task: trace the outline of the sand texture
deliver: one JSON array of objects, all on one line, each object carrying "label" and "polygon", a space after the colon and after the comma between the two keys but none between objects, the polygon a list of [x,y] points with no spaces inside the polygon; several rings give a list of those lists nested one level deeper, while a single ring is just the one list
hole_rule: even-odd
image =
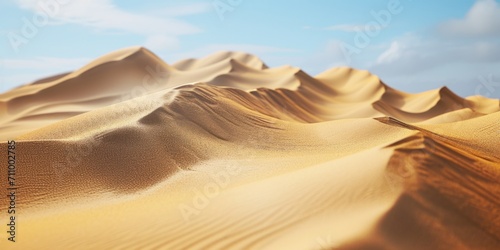
[{"label": "sand texture", "polygon": [[[500,249],[500,101],[478,96],[462,98],[445,87],[416,94],[405,93],[390,87],[369,72],[345,67],[330,69],[314,77],[292,66],[270,68],[257,57],[242,52],[221,52],[199,59],[190,59],[168,64],[145,48],[133,47],[108,54],[73,72],[43,79],[0,94],[0,159],[5,166],[8,140],[16,139],[17,226],[16,243],[6,241],[7,198],[0,199],[2,230],[1,249]],[[7,167],[0,174],[2,192],[6,193]]]}]

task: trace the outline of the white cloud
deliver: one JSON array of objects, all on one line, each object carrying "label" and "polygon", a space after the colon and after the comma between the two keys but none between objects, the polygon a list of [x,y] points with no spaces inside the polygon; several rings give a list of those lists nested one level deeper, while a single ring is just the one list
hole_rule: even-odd
[{"label": "white cloud", "polygon": [[392,42],[389,48],[380,55],[377,59],[377,64],[390,63],[400,58],[401,54],[402,48],[399,42],[397,41],[393,41],[395,42]]},{"label": "white cloud", "polygon": [[500,63],[500,48],[497,40],[471,39],[446,39],[414,34],[408,34],[393,41],[380,53],[377,59],[369,69],[373,73],[379,75],[383,81],[394,87],[413,92],[419,92],[445,85],[453,87],[452,89],[463,96],[474,95],[475,88],[478,84],[476,78],[481,75],[493,74]]},{"label": "white cloud", "polygon": [[[493,74],[500,63],[500,7],[497,2],[490,0],[478,0],[467,13],[464,19],[447,21],[431,28],[437,28],[438,34],[430,32],[410,33],[395,39],[384,46],[386,48],[381,51],[368,69],[379,76],[390,84],[396,87],[401,84],[410,91],[422,91],[440,85],[452,86],[458,93],[464,96],[473,94],[478,83],[477,78],[481,75]],[[499,92],[495,93],[497,98]]]},{"label": "white cloud", "polygon": [[[493,0],[478,0],[467,13],[465,19],[461,20],[449,20],[437,26],[439,31],[448,34],[445,36],[441,36],[430,33],[409,33],[395,39],[385,46],[385,47],[372,62],[369,68],[377,73],[388,75],[404,75],[406,76],[419,73],[437,68],[459,63],[467,63],[490,64],[500,62],[500,41],[491,35],[500,35],[500,8],[498,3]],[[468,39],[462,39],[456,35],[464,36],[468,36]]]},{"label": "white cloud", "polygon": [[415,73],[437,67],[455,63],[493,63],[500,62],[500,48],[498,39],[453,39],[441,37],[433,37],[428,35],[418,34],[407,34],[392,41],[379,55],[373,65],[372,69],[376,71],[392,72],[392,74],[406,74]]},{"label": "white cloud", "polygon": [[469,10],[464,19],[450,20],[444,23],[439,26],[439,31],[445,35],[456,36],[476,37],[493,36],[500,36],[500,5],[494,0],[477,0],[473,7]]},{"label": "white cloud", "polygon": [[201,31],[199,28],[184,21],[180,20],[176,17],[201,13],[205,12],[209,10],[209,5],[205,4],[196,4],[173,7],[155,11],[162,16],[156,16],[151,13],[137,13],[128,11],[121,9],[110,0],[66,1],[69,3],[59,4],[54,0],[41,1],[37,0],[17,0],[18,5],[22,8],[36,12],[45,12],[55,21],[61,23],[71,23],[76,24],[96,30],[112,32],[120,32],[145,36],[148,43],[153,43],[158,47],[158,41],[165,41],[164,49],[172,46],[175,48],[178,44],[178,36],[197,33]]}]

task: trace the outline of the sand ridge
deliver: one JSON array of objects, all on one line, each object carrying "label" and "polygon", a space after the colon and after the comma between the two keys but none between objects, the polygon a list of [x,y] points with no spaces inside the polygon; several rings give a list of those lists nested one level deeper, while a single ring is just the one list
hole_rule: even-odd
[{"label": "sand ridge", "polygon": [[[270,68],[257,57],[241,52],[219,52],[201,59],[186,59],[170,65],[145,48],[132,47],[110,53],[73,72],[40,80],[0,94],[0,136],[3,141],[13,139],[17,140],[19,196],[24,218],[15,249],[47,249],[55,247],[81,249],[382,249],[496,249],[500,244],[500,222],[497,217],[500,200],[500,159],[498,155],[498,142],[500,138],[500,101],[477,96],[462,99],[446,87],[417,94],[405,93],[390,87],[370,72],[343,67],[334,68],[314,76],[292,66]],[[64,231],[64,238],[43,229],[49,225],[53,230]],[[0,149],[6,151],[7,143],[1,142]],[[8,205],[1,199],[0,211]],[[0,240],[2,250],[9,242]]]}]

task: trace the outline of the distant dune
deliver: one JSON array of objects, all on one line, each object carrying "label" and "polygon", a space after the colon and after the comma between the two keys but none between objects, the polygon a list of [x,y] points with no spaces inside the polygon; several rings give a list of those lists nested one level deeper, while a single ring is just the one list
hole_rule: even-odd
[{"label": "distant dune", "polygon": [[[417,94],[410,94],[391,88],[370,72],[343,67],[330,69],[316,76],[310,76],[299,68],[288,66],[270,68],[257,57],[241,52],[220,52],[201,59],[188,59],[169,65],[145,48],[133,47],[110,53],[73,72],[43,79],[0,94],[0,149],[7,153],[7,140],[16,139],[16,147],[19,218],[16,244],[0,239],[0,249],[500,249],[500,101],[479,96],[461,98],[445,87]],[[7,199],[0,199],[0,211],[8,211]],[[8,182],[2,181],[2,191]]]}]

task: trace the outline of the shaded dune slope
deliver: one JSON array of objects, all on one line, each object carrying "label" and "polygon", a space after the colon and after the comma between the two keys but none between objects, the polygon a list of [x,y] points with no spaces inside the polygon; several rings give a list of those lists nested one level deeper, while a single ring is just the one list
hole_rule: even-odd
[{"label": "shaded dune slope", "polygon": [[499,244],[500,235],[498,230],[500,226],[500,221],[497,216],[500,205],[500,185],[498,181],[500,177],[500,157],[494,152],[498,152],[498,133],[500,126],[483,126],[477,124],[490,124],[500,118],[500,112],[492,115],[453,124],[413,126],[391,118],[379,118],[382,123],[418,131],[419,133],[388,146],[396,149],[388,165],[389,175],[404,177],[404,191],[399,197],[394,205],[376,224],[367,238],[359,239],[353,243],[344,245],[341,249],[444,249],[450,247],[456,249],[495,249]]}]

